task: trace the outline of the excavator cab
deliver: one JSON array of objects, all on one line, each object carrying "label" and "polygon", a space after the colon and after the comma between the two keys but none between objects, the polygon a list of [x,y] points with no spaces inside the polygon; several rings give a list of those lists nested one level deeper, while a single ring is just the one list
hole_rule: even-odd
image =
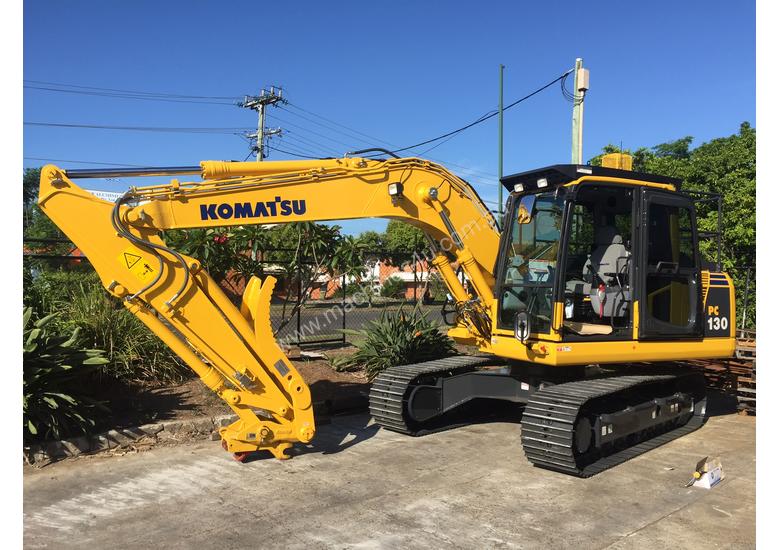
[{"label": "excavator cab", "polygon": [[[585,362],[609,362],[613,358],[603,351],[615,349],[614,361],[625,361],[625,346],[608,344],[631,342],[635,360],[677,359],[672,343],[687,341],[688,352],[701,346],[703,353],[711,353],[709,337],[728,337],[732,335],[733,297],[713,288],[710,280],[727,281],[725,274],[704,270],[699,252],[694,199],[680,192],[680,181],[672,178],[596,166],[559,165],[505,177],[501,182],[511,190],[498,261],[496,283],[497,311],[494,337],[507,337],[508,331],[527,348],[546,342],[587,343],[604,342]],[[554,352],[533,355],[533,361],[565,366],[572,346],[555,346]],[[641,345],[661,341],[667,343],[665,347]],[[717,318],[718,331],[707,329],[716,324],[707,317]]]}]

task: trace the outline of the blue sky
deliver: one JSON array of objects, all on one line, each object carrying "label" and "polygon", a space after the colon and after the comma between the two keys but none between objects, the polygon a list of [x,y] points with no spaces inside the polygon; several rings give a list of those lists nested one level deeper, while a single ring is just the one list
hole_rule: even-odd
[{"label": "blue sky", "polygon": [[[329,156],[368,146],[406,146],[462,126],[496,107],[499,63],[505,64],[505,100],[506,104],[558,76],[582,56],[592,81],[585,108],[584,159],[592,157],[608,142],[631,148],[653,145],[691,134],[697,143],[736,132],[742,120],[755,124],[755,4],[749,1],[563,2],[291,2],[284,4],[190,1],[64,2],[24,1],[24,79],[31,81],[200,96],[240,97],[272,84],[282,85],[292,106],[271,110],[270,125],[284,128],[284,137],[272,139],[271,145],[288,151]],[[56,164],[72,168],[99,167],[71,161],[144,165],[190,165],[206,159],[244,159],[249,152],[246,140],[230,133],[166,133],[27,126],[24,131],[24,157],[70,160]],[[252,128],[256,123],[255,113],[231,105],[149,101],[53,92],[28,88],[24,92],[24,120],[28,122],[151,127]],[[571,107],[556,85],[505,113],[504,174],[570,161]],[[497,125],[495,118],[448,141],[426,154],[472,182],[486,201],[496,201]],[[383,228],[385,222],[362,220],[342,224],[349,233]],[[90,181],[90,187],[117,191],[135,181]],[[37,166],[46,162],[25,158],[24,166]],[[290,157],[273,151],[270,160]],[[344,126],[335,126],[312,113]]]}]

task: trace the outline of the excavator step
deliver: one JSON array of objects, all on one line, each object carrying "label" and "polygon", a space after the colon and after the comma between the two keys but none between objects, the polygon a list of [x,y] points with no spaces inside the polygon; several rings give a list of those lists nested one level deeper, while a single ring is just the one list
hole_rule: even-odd
[{"label": "excavator step", "polygon": [[[698,374],[622,376],[571,382],[545,388],[533,394],[527,404],[521,421],[522,431],[521,440],[527,459],[536,466],[582,477],[589,477],[698,429],[705,422],[706,396],[704,378]],[[624,420],[623,426],[633,426],[632,431],[600,443],[599,435],[612,432],[611,419]]]},{"label": "excavator step", "polygon": [[[444,429],[446,426],[434,427],[429,423],[416,422],[411,418],[408,408],[408,399],[413,388],[425,380],[443,376],[452,376],[475,370],[480,367],[497,363],[496,357],[472,356],[461,355],[413,364],[388,368],[375,378],[369,391],[369,410],[377,424],[388,430],[410,435],[421,435]],[[446,428],[455,427],[449,424]]]}]

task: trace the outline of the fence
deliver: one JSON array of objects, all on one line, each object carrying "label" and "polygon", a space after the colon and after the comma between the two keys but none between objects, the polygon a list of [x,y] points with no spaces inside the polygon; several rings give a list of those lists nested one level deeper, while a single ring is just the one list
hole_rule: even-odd
[{"label": "fence", "polygon": [[[343,331],[360,329],[381,317],[383,311],[417,306],[427,315],[429,320],[442,324],[453,319],[442,311],[447,293],[434,268],[426,263],[422,252],[413,252],[390,254],[379,251],[366,252],[364,256],[365,274],[358,280],[344,275],[331,277],[326,274],[306,272],[305,265],[296,271],[285,268],[293,259],[291,250],[277,249],[260,253],[255,263],[258,276],[273,275],[278,279],[272,298],[271,311],[271,325],[279,340],[285,344],[303,346],[347,342],[353,338]],[[728,270],[734,279],[737,302],[736,307],[736,326],[741,329],[755,329],[755,266],[736,266]],[[54,244],[61,245],[58,253],[30,253],[25,256],[65,265],[76,265],[87,259],[67,246],[67,240],[55,240]],[[234,303],[240,303],[246,276],[232,272],[221,284]],[[382,296],[382,289],[392,286],[388,281],[397,278],[392,296]],[[28,239],[33,245],[47,240]]]},{"label": "fence", "polygon": [[[434,269],[427,266],[422,252],[388,253],[379,251],[365,252],[364,257],[365,273],[360,279],[343,275],[332,277],[324,272],[313,273],[312,264],[304,262],[297,270],[288,268],[294,260],[294,251],[287,248],[261,251],[253,264],[253,273],[261,277],[272,275],[277,279],[271,302],[271,325],[277,337],[283,344],[302,346],[349,342],[352,337],[343,331],[360,329],[381,317],[383,310],[418,307],[434,322],[444,323],[442,310],[447,294]],[[25,239],[25,258],[66,269],[80,269],[89,261],[65,239]],[[220,283],[234,305],[240,303],[246,281],[250,273],[229,272]]]},{"label": "fence", "polygon": [[733,279],[735,287],[736,303],[736,311],[737,317],[736,321],[738,329],[755,329],[756,325],[756,277],[755,266],[735,266],[727,270]]},{"label": "fence", "polygon": [[[309,262],[293,270],[288,267],[293,260],[293,250],[279,249],[260,253],[256,261],[256,275],[273,275],[277,280],[271,303],[271,324],[278,339],[284,344],[304,346],[316,344],[345,343],[352,338],[344,331],[361,329],[372,321],[379,319],[385,310],[406,307],[419,307],[433,322],[444,323],[442,308],[446,298],[446,292],[434,269],[425,262],[423,252],[411,252],[390,254],[379,251],[365,252],[363,258],[364,272],[359,278],[340,275],[333,277],[324,272],[317,272]],[[228,274],[223,285],[234,301],[240,300],[246,278],[239,274]]]}]

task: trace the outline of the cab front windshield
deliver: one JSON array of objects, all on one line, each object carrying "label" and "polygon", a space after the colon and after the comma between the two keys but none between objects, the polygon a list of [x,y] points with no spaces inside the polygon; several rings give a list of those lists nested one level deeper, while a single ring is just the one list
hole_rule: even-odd
[{"label": "cab front windshield", "polygon": [[530,222],[525,224],[518,223],[518,210],[521,206],[519,200],[515,201],[512,214],[509,219],[511,236],[506,253],[507,255],[501,280],[500,328],[512,328],[516,312],[527,311],[532,333],[549,333],[551,326],[553,307],[552,294],[555,277],[563,214],[563,194],[552,191],[537,195]]}]

